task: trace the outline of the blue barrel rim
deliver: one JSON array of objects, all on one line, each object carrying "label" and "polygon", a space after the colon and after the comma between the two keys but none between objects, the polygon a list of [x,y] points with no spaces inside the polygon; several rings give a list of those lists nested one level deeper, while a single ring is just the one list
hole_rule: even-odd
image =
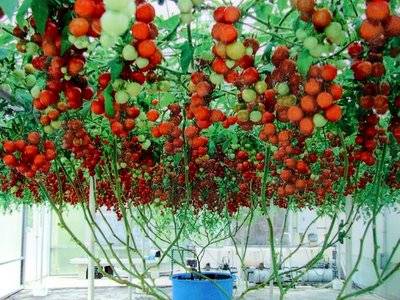
[{"label": "blue barrel rim", "polygon": [[171,276],[171,280],[174,281],[185,282],[190,283],[194,283],[199,284],[197,283],[213,282],[211,281],[218,282],[229,282],[234,281],[234,278],[232,274],[219,272],[201,272],[202,275],[210,275],[210,274],[223,276],[228,278],[218,279],[208,279],[198,280],[200,279],[191,280],[180,278],[177,277],[182,276],[190,276],[193,274],[191,273],[182,273],[174,274]]}]

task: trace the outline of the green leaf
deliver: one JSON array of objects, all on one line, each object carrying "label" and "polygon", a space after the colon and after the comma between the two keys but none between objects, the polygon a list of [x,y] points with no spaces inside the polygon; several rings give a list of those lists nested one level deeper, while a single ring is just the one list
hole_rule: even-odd
[{"label": "green leaf", "polygon": [[110,67],[111,79],[113,80],[117,79],[120,75],[123,69],[123,65],[121,60],[118,58],[116,58],[109,63]]},{"label": "green leaf", "polygon": [[112,88],[111,84],[109,84],[103,93],[105,100],[105,111],[108,116],[112,117],[115,115],[115,111],[113,105],[113,97],[111,93],[112,93]]},{"label": "green leaf", "polygon": [[64,55],[67,50],[72,46],[72,44],[69,40],[68,35],[69,37],[69,31],[68,26],[65,26],[62,32],[61,43],[61,55]]},{"label": "green leaf", "polygon": [[6,58],[7,58],[10,53],[10,50],[9,50],[5,48],[0,48],[0,59],[2,60]]},{"label": "green leaf", "polygon": [[24,0],[20,7],[19,8],[16,17],[17,25],[18,23],[19,27],[24,27],[26,23],[25,15],[30,7],[31,7],[31,4],[32,0]]},{"label": "green leaf", "polygon": [[268,22],[269,16],[271,15],[272,9],[272,5],[269,3],[260,3],[260,2],[256,4],[254,9],[255,9],[256,16],[260,19],[266,22]]},{"label": "green leaf", "polygon": [[269,42],[267,46],[266,46],[264,51],[262,55],[262,56],[263,59],[267,59],[267,61],[270,57],[272,53],[272,49],[275,45],[275,42]]},{"label": "green leaf", "polygon": [[8,44],[16,38],[11,34],[7,32],[4,31],[4,34],[3,31],[0,35],[0,45],[5,46],[10,46],[6,44]]},{"label": "green leaf", "polygon": [[193,58],[194,50],[192,45],[187,41],[185,43],[181,45],[180,50],[181,50],[180,63],[181,68],[183,73],[186,73]]},{"label": "green leaf", "polygon": [[2,0],[0,6],[8,17],[11,20],[13,16],[17,6],[18,2],[18,0]]},{"label": "green leaf", "polygon": [[288,2],[290,1],[284,0],[278,0],[278,7],[281,12],[288,7]]},{"label": "green leaf", "polygon": [[208,146],[209,152],[212,156],[213,155],[216,153],[216,145],[214,141],[210,140]]},{"label": "green leaf", "polygon": [[171,104],[175,102],[176,98],[175,96],[170,93],[163,93],[160,98],[160,106],[162,107],[166,107]]},{"label": "green leaf", "polygon": [[36,26],[39,32],[39,33],[43,34],[45,32],[46,24],[48,17],[49,13],[48,8],[48,0],[32,0],[31,7],[33,16],[36,23]]},{"label": "green leaf", "polygon": [[156,22],[157,27],[163,28],[169,31],[173,30],[180,22],[180,17],[179,15],[175,15],[165,20],[157,17]]},{"label": "green leaf", "polygon": [[313,62],[313,58],[310,54],[308,50],[304,49],[300,54],[297,61],[297,64],[299,72],[303,75],[305,75],[308,73],[309,69]]}]

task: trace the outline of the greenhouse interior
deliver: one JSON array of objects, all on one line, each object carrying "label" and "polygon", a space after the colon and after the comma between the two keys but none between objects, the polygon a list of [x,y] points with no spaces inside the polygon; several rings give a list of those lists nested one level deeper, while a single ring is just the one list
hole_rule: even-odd
[{"label": "greenhouse interior", "polygon": [[135,300],[346,300],[400,300],[400,0],[0,0],[0,299],[21,300]]}]

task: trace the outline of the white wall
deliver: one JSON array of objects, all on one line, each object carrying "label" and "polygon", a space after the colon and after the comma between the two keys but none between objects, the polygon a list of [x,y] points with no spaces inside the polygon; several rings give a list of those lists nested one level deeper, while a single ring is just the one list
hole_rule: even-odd
[{"label": "white wall", "polygon": [[[380,248],[378,251],[378,264],[380,267],[380,262],[381,254],[389,255],[394,246],[400,238],[400,205],[396,208],[388,209],[378,216],[377,223],[377,235]],[[376,278],[372,263],[373,251],[373,247],[372,230],[370,229],[365,240],[363,255],[357,272],[353,278],[354,283],[361,287],[366,287],[376,282]],[[398,272],[382,286],[377,289],[373,292],[389,300],[400,300],[400,272]],[[363,220],[359,220],[354,224],[353,231],[353,244],[352,259],[354,264],[358,256],[360,245],[360,240],[365,228],[365,224]],[[392,261],[391,268],[400,261],[400,249],[398,249],[397,253]],[[344,263],[344,251],[342,254],[342,260]]]}]

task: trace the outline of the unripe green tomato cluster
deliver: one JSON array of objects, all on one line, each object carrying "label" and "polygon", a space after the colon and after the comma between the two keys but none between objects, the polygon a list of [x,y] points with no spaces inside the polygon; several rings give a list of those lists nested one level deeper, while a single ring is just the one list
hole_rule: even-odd
[{"label": "unripe green tomato cluster", "polygon": [[108,48],[112,47],[117,41],[118,37],[128,30],[130,23],[132,17],[135,11],[135,3],[131,0],[104,0],[106,10],[101,19],[102,35],[101,33],[100,41],[103,47]]},{"label": "unripe green tomato cluster", "polygon": [[112,83],[112,87],[115,92],[114,96],[115,100],[118,104],[123,104],[128,103],[130,99],[136,98],[140,93],[142,90],[142,85],[136,82],[125,81],[121,79],[117,79]]},{"label": "unripe green tomato cluster", "polygon": [[204,0],[178,0],[177,5],[180,11],[181,15],[180,14],[181,22],[184,24],[189,24],[194,20],[193,11],[194,7],[199,6],[203,3]]},{"label": "unripe green tomato cluster", "polygon": [[345,40],[345,33],[340,23],[336,22],[331,22],[330,25],[325,28],[324,32],[329,41],[330,42],[323,41],[321,44],[317,38],[317,37],[311,35],[305,30],[301,28],[296,31],[296,36],[298,40],[302,41],[305,48],[309,50],[310,54],[314,57],[318,58],[324,55],[328,55],[333,49],[333,44],[337,45],[341,45]]}]

